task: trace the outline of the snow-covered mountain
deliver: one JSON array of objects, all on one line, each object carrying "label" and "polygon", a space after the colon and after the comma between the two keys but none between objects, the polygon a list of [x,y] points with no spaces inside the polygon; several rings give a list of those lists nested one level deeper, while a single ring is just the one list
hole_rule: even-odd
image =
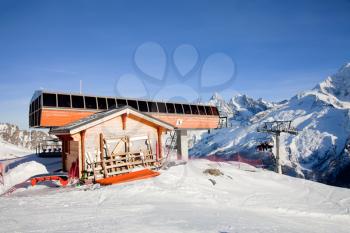
[{"label": "snow-covered mountain", "polygon": [[17,146],[28,149],[35,149],[39,142],[52,138],[44,131],[32,130],[31,131],[23,130],[19,129],[19,127],[15,125],[7,123],[1,123],[0,126],[0,140],[4,142],[10,143]]},{"label": "snow-covered mountain", "polygon": [[238,94],[232,97],[228,102],[223,99],[218,93],[214,93],[214,94],[209,101],[209,104],[216,105],[221,115],[230,117],[232,121],[233,120],[244,122],[248,121],[251,117],[260,112],[271,108],[275,106],[276,104],[266,101],[260,98],[261,99],[256,100],[246,95]]},{"label": "snow-covered mountain", "polygon": [[245,126],[235,126],[231,128],[217,130],[210,134],[203,135],[201,140],[191,149],[190,154],[193,156],[204,156],[214,154],[226,157],[231,156],[236,153],[244,153],[250,156],[262,156],[267,155],[256,151],[256,147],[259,143],[272,140],[271,136],[263,133],[257,133],[257,128],[265,122],[277,120],[293,120],[293,125],[301,132],[296,136],[285,134],[281,134],[281,147],[280,151],[282,159],[284,172],[293,175],[325,182],[333,181],[338,173],[350,163],[349,147],[350,139],[350,63],[341,68],[338,73],[329,77],[323,82],[317,85],[314,89],[300,93],[293,97],[289,100],[273,106],[265,111],[258,112],[254,117],[250,118],[250,123]]},{"label": "snow-covered mountain", "polygon": [[232,117],[234,112],[232,108],[218,93],[214,93],[210,100],[209,100],[208,104],[209,104],[213,105],[217,107],[219,112],[220,112],[220,115],[225,116]]}]

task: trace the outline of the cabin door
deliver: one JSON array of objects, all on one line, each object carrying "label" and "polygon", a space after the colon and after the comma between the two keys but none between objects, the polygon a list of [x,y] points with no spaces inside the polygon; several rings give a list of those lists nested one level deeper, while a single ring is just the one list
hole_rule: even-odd
[{"label": "cabin door", "polygon": [[79,142],[77,141],[69,141],[69,151],[66,155],[65,164],[66,170],[69,172],[71,168],[73,162],[74,162],[78,161],[79,153]]}]

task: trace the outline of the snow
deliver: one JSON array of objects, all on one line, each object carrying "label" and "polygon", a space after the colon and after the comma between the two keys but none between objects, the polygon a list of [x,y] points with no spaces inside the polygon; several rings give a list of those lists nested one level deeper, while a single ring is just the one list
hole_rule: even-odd
[{"label": "snow", "polygon": [[[201,140],[191,148],[190,153],[191,157],[203,157],[214,154],[225,157],[229,157],[237,153],[244,153],[254,157],[265,156],[265,154],[256,152],[256,146],[263,142],[273,140],[272,136],[267,134],[257,132],[256,129],[266,122],[278,120],[293,120],[293,126],[299,130],[299,135],[295,136],[286,134],[281,134],[281,143],[280,156],[286,173],[294,176],[303,177],[316,180],[323,182],[333,182],[337,174],[350,163],[350,155],[347,149],[350,143],[350,67],[346,65],[339,70],[339,72],[328,78],[313,89],[297,94],[289,100],[276,104],[269,105],[265,111],[257,111],[258,113],[247,119],[239,119],[236,117],[230,118],[236,120],[243,120],[244,124],[236,125],[227,129],[220,129],[210,133],[201,135]],[[244,101],[240,103],[242,105]]]},{"label": "snow", "polygon": [[2,194],[15,185],[21,183],[25,181],[31,177],[39,174],[43,174],[48,172],[46,168],[43,164],[33,161],[28,162],[22,163],[5,173],[4,180],[4,185],[0,185],[0,194]]},{"label": "snow", "polygon": [[56,171],[62,167],[61,162],[61,158],[41,158],[34,154],[29,150],[6,142],[0,141],[0,165],[4,171],[4,185],[0,184],[0,195],[7,191],[12,187],[25,181],[31,177],[40,174]]},{"label": "snow", "polygon": [[0,140],[0,161],[6,159],[11,159],[21,157],[29,154],[32,153],[29,149],[19,147],[15,145]]},{"label": "snow", "polygon": [[[104,187],[98,189],[74,188],[49,188],[45,186],[38,188],[30,188],[21,192],[16,192],[11,196],[0,198],[1,230],[5,232],[160,232],[295,232],[350,232],[349,224],[350,190],[328,186],[313,182],[281,175],[258,169],[251,169],[247,166],[241,166],[237,163],[220,163],[203,160],[193,160],[184,165],[175,166],[162,171],[160,176],[151,179]],[[217,168],[224,174],[220,176],[213,176],[202,173],[207,168]],[[215,186],[209,179],[215,181]]]}]

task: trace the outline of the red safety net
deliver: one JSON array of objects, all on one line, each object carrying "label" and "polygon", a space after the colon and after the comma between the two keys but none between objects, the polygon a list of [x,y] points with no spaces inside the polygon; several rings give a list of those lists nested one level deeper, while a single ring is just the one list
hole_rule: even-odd
[{"label": "red safety net", "polygon": [[210,155],[206,157],[208,160],[218,162],[222,162],[235,161],[248,164],[255,167],[261,167],[264,165],[262,160],[260,159],[248,159],[238,154],[234,154],[236,155],[228,156],[224,156]]}]

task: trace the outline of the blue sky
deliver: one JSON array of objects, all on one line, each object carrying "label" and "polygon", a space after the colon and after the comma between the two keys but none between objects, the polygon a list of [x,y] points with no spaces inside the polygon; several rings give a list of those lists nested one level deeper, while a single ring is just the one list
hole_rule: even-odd
[{"label": "blue sky", "polygon": [[[116,95],[118,83],[123,75],[130,74],[136,77],[123,85],[129,85],[131,90],[123,93],[131,96],[141,92],[143,87],[134,82],[140,79],[145,86],[150,97],[164,98],[158,91],[173,85],[174,92],[182,92],[181,84],[191,87],[205,100],[211,95],[215,88],[204,90],[197,87],[201,66],[211,54],[222,53],[232,58],[235,66],[234,81],[217,89],[227,98],[237,91],[256,98],[260,97],[274,101],[286,99],[303,90],[311,88],[338,69],[344,63],[350,61],[350,0],[326,1],[182,1],[63,1],[34,1],[0,0],[0,122],[11,122],[27,128],[27,118],[28,104],[34,91],[40,88],[63,91],[79,91],[79,80],[83,80],[83,93],[102,95]],[[155,42],[163,48],[166,60],[165,82],[154,82],[140,71],[135,63],[134,55],[137,48],[146,42]],[[199,53],[199,61],[192,72],[185,78],[180,77],[174,70],[172,55],[177,47],[184,44],[192,45]],[[224,70],[219,67],[215,72],[220,76],[220,71]],[[157,62],[157,58],[152,57],[149,61],[153,61]]]}]

